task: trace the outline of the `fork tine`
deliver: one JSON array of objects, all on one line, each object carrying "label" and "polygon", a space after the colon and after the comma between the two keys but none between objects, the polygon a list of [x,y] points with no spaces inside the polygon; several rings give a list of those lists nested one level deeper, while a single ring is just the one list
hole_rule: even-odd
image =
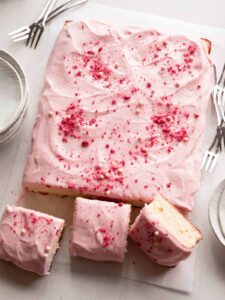
[{"label": "fork tine", "polygon": [[204,154],[201,165],[201,169],[203,169],[207,159],[208,155],[208,151],[207,150]]},{"label": "fork tine", "polygon": [[220,78],[218,82],[218,84],[222,84],[221,83],[225,78],[225,64],[224,64],[221,74]]},{"label": "fork tine", "polygon": [[39,30],[39,28],[37,25],[34,30],[33,35],[31,41],[30,48],[31,48],[33,44]]},{"label": "fork tine", "polygon": [[19,38],[13,39],[13,42],[18,42],[28,39],[29,35],[27,35],[29,34],[25,35]]},{"label": "fork tine", "polygon": [[21,32],[27,29],[27,26],[23,26],[9,33],[8,36],[11,36]]},{"label": "fork tine", "polygon": [[34,48],[35,50],[37,46],[43,33],[44,29],[45,28],[40,28],[38,36],[36,40],[36,42]]},{"label": "fork tine", "polygon": [[207,172],[212,173],[218,161],[219,157],[219,153],[223,152],[222,151],[222,139],[224,143],[225,146],[225,130],[223,130],[223,122],[225,122],[225,65],[224,63],[223,68],[218,82],[216,84],[216,77],[217,73],[214,65],[214,73],[215,85],[212,94],[213,101],[214,103],[217,116],[218,125],[216,134],[212,143],[208,149],[204,154],[201,165],[201,169],[204,170],[203,169]]},{"label": "fork tine", "polygon": [[30,28],[30,31],[26,44],[27,47],[29,43],[34,32],[35,27],[34,23]]},{"label": "fork tine", "polygon": [[30,31],[30,29],[26,29],[28,30],[25,30],[12,36],[11,35],[11,39],[13,39],[13,40],[21,37],[25,35],[28,35]]},{"label": "fork tine", "polygon": [[213,158],[211,166],[209,170],[209,173],[211,173],[215,167],[216,164],[218,160],[218,155],[216,154]]},{"label": "fork tine", "polygon": [[211,164],[213,157],[214,156],[210,153],[208,153],[208,158],[205,165],[205,171],[207,172]]},{"label": "fork tine", "polygon": [[[34,37],[32,39],[30,48],[33,44],[36,38],[36,42],[34,48],[35,50],[43,33],[45,26],[46,21],[48,16],[50,12],[53,8],[57,0],[48,0],[48,1],[41,15],[36,23],[37,27],[37,28],[34,33]],[[43,15],[43,21],[40,23],[37,22],[42,18]]]}]

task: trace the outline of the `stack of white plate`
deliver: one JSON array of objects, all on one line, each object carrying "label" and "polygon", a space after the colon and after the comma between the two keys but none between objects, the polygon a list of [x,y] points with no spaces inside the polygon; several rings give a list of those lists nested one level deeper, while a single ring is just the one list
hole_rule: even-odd
[{"label": "stack of white plate", "polygon": [[225,246],[225,180],[223,180],[218,186],[212,195],[211,198],[209,205],[209,219],[214,232],[221,243]]},{"label": "stack of white plate", "polygon": [[27,101],[28,90],[26,77],[21,67],[15,59],[10,55],[4,51],[0,50],[0,145],[4,144],[14,138],[18,132],[23,122],[27,107],[28,102]]}]

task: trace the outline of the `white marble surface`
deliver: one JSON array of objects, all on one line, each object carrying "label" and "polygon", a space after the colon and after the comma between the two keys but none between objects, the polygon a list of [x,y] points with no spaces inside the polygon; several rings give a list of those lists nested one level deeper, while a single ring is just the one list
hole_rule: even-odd
[{"label": "white marble surface", "polygon": [[[56,299],[110,299],[166,299],[170,300],[183,299],[215,299],[221,300],[225,298],[225,287],[224,283],[225,271],[225,249],[219,243],[215,237],[210,227],[208,219],[208,213],[206,209],[203,213],[203,233],[205,237],[200,247],[196,269],[194,292],[190,295],[186,295],[173,292],[137,282],[121,279],[117,279],[109,277],[97,277],[93,272],[89,274],[88,278],[81,273],[72,281],[70,272],[64,272],[67,277],[61,284],[56,284],[54,276],[50,277],[43,286],[43,294],[35,294],[36,283],[28,273],[25,277],[20,276],[20,272],[12,274],[12,269],[6,264],[0,268],[0,272],[5,274],[0,277],[2,289],[1,290],[0,299],[6,300],[15,298],[20,299],[50,299],[54,295],[58,295]],[[214,1],[208,0],[191,0],[187,1],[171,0],[152,1],[146,0],[125,0],[121,1],[117,0],[110,0],[106,1],[100,0],[90,0],[90,2],[111,5],[117,7],[142,11],[160,15],[194,22],[206,25],[216,26],[225,28],[225,20],[224,16],[225,6],[225,2],[221,0]],[[45,0],[0,0],[0,48],[13,52],[22,64],[27,72],[32,69],[32,63],[38,56],[37,52],[30,51],[20,46],[13,46],[8,40],[6,33],[27,21],[32,21],[37,14],[37,10],[41,8]],[[19,136],[11,143],[0,149],[0,168],[1,172],[0,185],[0,195],[2,203],[11,202],[16,196],[8,180],[12,175],[11,172],[18,173],[13,176],[20,183],[24,160],[24,156],[20,157],[18,149],[26,149],[25,145],[30,138],[30,134],[27,134],[26,125],[33,121],[36,108],[31,106],[23,129]],[[213,178],[209,182],[211,191],[215,187],[217,182],[216,177],[225,178],[224,167],[225,160],[223,158],[217,169]],[[30,92],[30,103],[34,102],[39,92],[42,83],[41,82],[34,85],[30,84],[32,90]],[[37,78],[42,78],[42,70],[34,68],[31,81]],[[12,199],[5,199],[6,191],[12,191]],[[45,51],[44,47],[40,47],[39,51],[43,52],[43,61],[46,62]],[[14,283],[10,289],[4,288],[9,281]],[[15,160],[17,164],[17,169],[9,167],[13,165]],[[210,195],[205,194],[205,201],[208,202]],[[58,273],[63,272],[63,266],[57,270]]]}]

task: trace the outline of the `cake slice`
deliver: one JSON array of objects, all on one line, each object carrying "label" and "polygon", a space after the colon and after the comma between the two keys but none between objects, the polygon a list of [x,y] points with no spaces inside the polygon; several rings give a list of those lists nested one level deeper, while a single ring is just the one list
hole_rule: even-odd
[{"label": "cake slice", "polygon": [[75,203],[75,208],[73,218],[72,238],[70,248],[71,256],[78,256],[97,261],[111,261],[122,262],[125,256],[130,217],[131,206],[128,204],[123,204],[104,201],[84,199],[77,197]]},{"label": "cake slice", "polygon": [[185,218],[177,209],[161,196],[157,195],[151,203],[143,208],[130,229],[129,235],[137,244],[144,253],[151,259],[159,264],[167,266],[174,266],[189,256],[196,245],[202,237],[200,231]]},{"label": "cake slice", "polygon": [[9,261],[21,268],[41,275],[45,275],[49,274],[53,258],[59,246],[59,242],[64,226],[64,220],[50,215],[21,207],[11,206],[7,206],[3,214],[0,224],[0,258],[6,261]]}]

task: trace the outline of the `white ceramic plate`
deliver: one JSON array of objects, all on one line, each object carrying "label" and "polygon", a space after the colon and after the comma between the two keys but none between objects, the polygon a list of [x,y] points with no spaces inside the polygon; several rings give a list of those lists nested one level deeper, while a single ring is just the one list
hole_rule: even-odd
[{"label": "white ceramic plate", "polygon": [[[214,232],[221,243],[225,246],[225,238],[224,229],[222,229],[221,219],[223,218],[224,219],[225,217],[225,212],[224,208],[225,198],[224,199],[225,193],[225,180],[224,179],[219,185],[214,192],[211,198],[209,206],[209,217],[210,223]],[[224,225],[224,220],[223,222]]]},{"label": "white ceramic plate", "polygon": [[6,61],[0,57],[0,134],[8,130],[9,127],[15,122],[19,115],[21,110],[21,104],[23,97],[23,89],[22,82],[19,75],[15,69]]},{"label": "white ceramic plate", "polygon": [[8,53],[2,50],[0,50],[0,57],[9,63],[17,72],[21,80],[23,87],[24,92],[24,96],[25,100],[27,98],[28,90],[27,80],[24,72],[22,68],[16,60]]},{"label": "white ceramic plate", "polygon": [[224,185],[224,189],[222,194],[220,198],[218,209],[218,213],[219,221],[222,233],[223,233],[224,239],[225,237],[225,183]]},{"label": "white ceramic plate", "polygon": [[[14,115],[12,109],[10,114],[14,116],[7,120],[7,115],[5,115],[6,123],[8,120],[8,124],[4,127],[5,130],[0,131],[0,145],[4,144],[14,138],[18,132],[23,122],[24,117],[26,113],[27,107],[27,102],[28,90],[26,77],[21,67],[15,59],[11,55],[4,51],[0,50],[0,61],[5,71],[5,66],[10,69],[11,81],[13,87],[14,97],[15,103],[12,102],[11,109],[14,103]],[[7,84],[4,89],[9,86]],[[21,93],[19,98],[19,91]],[[11,74],[12,71],[15,74]],[[18,98],[21,100],[18,102]],[[2,115],[4,112],[2,110]],[[20,87],[20,90],[18,91]]]}]

